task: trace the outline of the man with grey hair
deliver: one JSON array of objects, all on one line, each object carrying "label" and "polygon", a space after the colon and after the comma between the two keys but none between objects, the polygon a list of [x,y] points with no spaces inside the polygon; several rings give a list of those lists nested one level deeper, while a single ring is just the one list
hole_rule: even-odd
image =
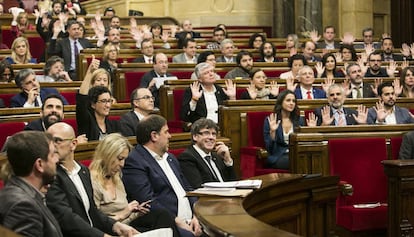
[{"label": "man with grey hair", "polygon": [[225,89],[215,84],[216,80],[214,68],[210,63],[201,63],[196,66],[195,71],[198,80],[191,84],[190,87],[185,90],[180,114],[181,120],[191,123],[201,118],[208,118],[217,123],[218,121],[218,107],[222,104],[224,100],[236,100],[236,87],[230,79],[225,81],[226,87]]},{"label": "man with grey hair", "polygon": [[64,97],[59,94],[57,90],[53,88],[40,88],[40,84],[36,79],[36,73],[31,69],[21,69],[15,78],[15,82],[17,86],[21,89],[21,92],[11,98],[10,107],[26,107],[24,108],[42,107],[43,101],[48,95],[53,94],[59,95],[62,99],[65,105],[69,104]]},{"label": "man with grey hair", "polygon": [[346,98],[344,90],[342,86],[337,84],[333,84],[329,86],[327,93],[328,93],[328,101],[329,105],[316,109],[314,112],[317,118],[317,126],[331,126],[329,125],[337,126],[341,126],[361,124],[366,124],[367,122],[368,111],[364,105],[359,105],[357,110],[355,110],[343,107]]},{"label": "man with grey hair", "polygon": [[218,62],[230,63],[234,63],[236,62],[236,58],[233,56],[234,52],[234,44],[232,40],[230,39],[223,39],[225,40],[221,41],[220,48],[221,46],[221,51],[222,55],[215,60]]},{"label": "man with grey hair", "polygon": [[355,63],[350,63],[346,68],[346,79],[343,85],[345,88],[346,94],[348,98],[372,98],[376,96],[376,92],[374,87],[372,84],[363,82],[363,75],[364,73],[361,68],[359,64]]}]

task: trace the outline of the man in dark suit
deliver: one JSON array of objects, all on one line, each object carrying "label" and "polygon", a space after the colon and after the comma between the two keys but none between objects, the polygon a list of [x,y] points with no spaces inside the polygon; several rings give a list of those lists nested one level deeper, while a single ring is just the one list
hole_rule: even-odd
[{"label": "man in dark suit", "polygon": [[259,50],[260,54],[260,59],[257,60],[257,62],[267,62],[271,63],[273,62],[277,62],[281,61],[276,57],[276,48],[273,43],[269,41],[270,42],[265,42],[261,45]]},{"label": "man in dark suit", "polygon": [[74,160],[74,152],[78,143],[73,129],[70,125],[60,122],[52,125],[47,130],[53,137],[59,158],[60,165],[57,166],[57,176],[46,196],[47,205],[59,222],[64,236],[94,236],[98,237],[113,235],[119,235],[123,236],[138,233],[134,228],[114,220],[97,209],[93,197],[93,191],[89,172],[88,168],[80,164]]},{"label": "man in dark suit", "polygon": [[210,182],[219,182],[236,180],[236,175],[233,166],[233,161],[228,147],[222,142],[216,142],[216,139],[218,131],[218,126],[213,120],[202,118],[192,124],[191,131],[193,145],[189,146],[178,158],[180,165],[184,175],[192,186],[193,188],[197,188],[201,187],[203,183]]},{"label": "man in dark suit", "polygon": [[345,101],[345,93],[343,87],[337,84],[332,84],[328,89],[328,100],[329,106],[325,106],[321,108],[316,109],[314,112],[317,118],[317,126],[331,126],[329,125],[337,126],[341,126],[361,124],[367,124],[367,109],[362,105],[359,106],[357,111],[348,108],[344,108],[343,105]]},{"label": "man in dark suit", "polygon": [[173,75],[167,72],[168,68],[168,60],[167,56],[163,53],[157,53],[153,59],[153,70],[149,71],[150,72],[145,73],[141,79],[140,86],[138,87],[142,88],[146,88],[150,90],[152,94],[155,98],[155,107],[159,107],[159,89],[160,85],[157,85],[156,82],[157,78],[161,78],[172,77]]},{"label": "man in dark suit", "polygon": [[403,137],[401,146],[399,152],[399,159],[414,159],[414,131],[410,131],[412,132],[407,132]]},{"label": "man in dark suit", "polygon": [[59,27],[53,27],[53,35],[50,41],[48,49],[48,55],[55,55],[59,56],[64,59],[65,65],[65,71],[69,72],[70,77],[74,80],[78,80],[76,71],[77,65],[76,61],[79,53],[81,49],[88,48],[92,48],[95,46],[86,39],[80,38],[81,34],[80,29],[80,23],[74,20],[69,20],[66,27],[67,28],[68,36],[57,42],[57,38],[61,30]]},{"label": "man in dark suit", "polygon": [[317,48],[320,49],[328,49],[332,50],[335,49],[339,49],[340,45],[340,43],[334,40],[336,35],[335,32],[335,28],[332,26],[327,26],[324,28],[323,37],[323,41],[320,42],[314,41],[317,45]]},{"label": "man in dark suit", "polygon": [[36,75],[32,69],[21,69],[15,78],[15,84],[23,91],[18,94],[12,97],[10,101],[10,107],[23,107],[28,108],[39,107],[43,104],[43,100],[49,95],[54,94],[60,96],[63,101],[64,105],[67,105],[68,103],[64,97],[60,95],[56,89],[52,88],[40,88],[40,84],[36,79]]},{"label": "man in dark suit", "polygon": [[324,90],[317,88],[313,87],[313,84],[315,80],[313,69],[310,67],[305,65],[304,67],[299,70],[298,74],[299,78],[299,82],[300,82],[298,86],[295,90],[294,92],[296,96],[297,99],[317,99],[326,98],[326,94]]},{"label": "man in dark suit", "polygon": [[6,185],[0,192],[0,224],[5,227],[23,236],[36,236],[43,237],[54,236],[59,237],[63,236],[59,224],[53,215],[44,203],[44,196],[40,190],[47,188],[50,183],[52,183],[56,175],[56,166],[58,162],[58,158],[55,152],[55,148],[51,136],[42,132],[34,131],[25,131],[16,134],[9,138],[7,144],[7,154],[8,160],[14,174],[7,180]]},{"label": "man in dark suit", "polygon": [[378,89],[379,102],[373,107],[368,110],[368,121],[367,119],[368,124],[405,124],[414,123],[414,119],[408,109],[399,107],[400,106],[395,105],[396,97],[394,90],[394,87],[391,82],[384,82],[378,86],[377,91]]},{"label": "man in dark suit", "polygon": [[40,118],[37,120],[32,121],[28,124],[25,126],[24,130],[46,131],[48,127],[57,122],[61,121],[64,117],[64,110],[63,101],[60,96],[52,94],[45,98],[44,102],[42,105],[40,113]]},{"label": "man in dark suit", "polygon": [[[376,91],[372,84],[363,82],[363,73],[360,66],[355,63],[351,63],[347,66],[346,71],[346,79],[347,79],[344,84],[346,86],[350,89],[346,92],[347,96],[347,98],[372,98],[376,97]],[[349,87],[348,85],[349,82]]]},{"label": "man in dark suit", "polygon": [[120,120],[121,133],[125,136],[136,136],[136,127],[139,121],[150,114],[150,113],[154,111],[154,98],[149,89],[143,88],[137,88],[132,92],[130,97],[131,101],[132,111],[129,112],[123,115]]},{"label": "man in dark suit", "polygon": [[191,34],[191,38],[201,38],[201,34],[193,31],[192,23],[188,19],[183,21],[181,27],[182,27],[182,31],[176,33],[175,38],[179,39],[180,38],[185,38],[184,36],[188,34],[189,33]]},{"label": "man in dark suit", "polygon": [[386,62],[393,61],[400,61],[409,60],[409,58],[407,57],[403,57],[402,55],[398,54],[394,54],[393,51],[394,48],[392,39],[389,37],[385,37],[387,38],[383,38],[381,44],[381,48],[383,51],[382,55],[381,53],[382,60]]},{"label": "man in dark suit", "polygon": [[168,153],[169,140],[171,136],[168,130],[167,121],[162,117],[158,115],[149,115],[139,122],[137,126],[137,145],[130,153],[125,162],[122,179],[127,193],[128,199],[140,202],[151,200],[151,209],[167,209],[176,219],[177,225],[180,229],[181,236],[199,236],[202,232],[196,216],[192,213],[192,207],[196,199],[193,197],[186,197],[186,192],[192,190],[192,188],[181,172],[178,161],[173,155]]},{"label": "man in dark suit", "polygon": [[152,39],[143,39],[141,43],[141,50],[142,56],[140,56],[133,60],[134,61],[132,62],[153,64],[154,48]]}]

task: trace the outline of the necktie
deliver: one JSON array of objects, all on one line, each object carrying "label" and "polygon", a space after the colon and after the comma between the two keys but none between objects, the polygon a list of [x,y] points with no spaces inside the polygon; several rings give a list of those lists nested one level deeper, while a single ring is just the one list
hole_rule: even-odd
[{"label": "necktie", "polygon": [[77,55],[79,54],[79,51],[77,45],[77,41],[74,41],[74,54],[77,59]]},{"label": "necktie", "polygon": [[355,87],[355,89],[357,92],[357,98],[362,98],[361,90],[361,86],[357,87]]},{"label": "necktie", "polygon": [[152,59],[150,57],[148,60],[149,65],[150,64],[152,64]]},{"label": "necktie", "polygon": [[211,156],[207,156],[203,158],[206,160],[210,170],[213,175],[214,179],[217,181],[219,180],[216,173],[215,172],[211,164]]},{"label": "necktie", "polygon": [[339,110],[337,111],[338,115],[337,126],[346,126],[346,121],[343,117],[343,115],[342,117],[343,111]]},{"label": "necktie", "polygon": [[312,91],[308,91],[306,92],[307,96],[307,99],[312,99],[311,92]]}]

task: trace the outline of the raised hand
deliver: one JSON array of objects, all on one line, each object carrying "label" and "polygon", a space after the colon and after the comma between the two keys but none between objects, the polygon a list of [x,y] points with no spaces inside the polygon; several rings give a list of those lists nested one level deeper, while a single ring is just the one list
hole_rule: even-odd
[{"label": "raised hand", "polygon": [[311,40],[315,43],[316,43],[320,40],[321,36],[319,35],[317,30],[315,29],[313,30],[309,33],[309,35]]},{"label": "raised hand", "polygon": [[139,29],[137,27],[137,23],[135,18],[133,17],[131,17],[130,20],[130,26],[131,30],[133,29],[137,29],[135,30]]},{"label": "raised hand", "polygon": [[269,88],[270,94],[271,94],[275,97],[277,97],[280,91],[280,87],[277,83],[276,81],[271,81],[270,84]]},{"label": "raised hand", "polygon": [[100,64],[100,60],[95,58],[95,55],[92,55],[92,59],[90,64],[88,68],[88,71],[91,73],[98,69]]},{"label": "raised hand", "polygon": [[400,80],[401,79],[398,78],[394,79],[393,84],[395,96],[397,97],[402,94],[403,88],[400,82]]},{"label": "raised hand", "polygon": [[334,56],[335,58],[337,63],[342,62],[343,62],[342,54],[340,52],[336,52],[335,54],[334,52]]},{"label": "raised hand", "polygon": [[322,64],[322,62],[318,62],[315,64],[315,68],[317,72],[317,77],[320,78],[325,70],[325,68]]},{"label": "raised hand", "polygon": [[312,112],[311,112],[306,120],[307,126],[309,127],[313,127],[317,126],[317,119],[318,119],[314,113]]},{"label": "raised hand", "polygon": [[412,58],[414,58],[414,44],[413,42],[410,46],[410,50]]},{"label": "raised hand", "polygon": [[382,39],[386,38],[390,38],[392,36],[388,33],[383,33],[382,35]]},{"label": "raised hand", "polygon": [[290,77],[286,79],[286,88],[289,90],[294,92],[295,91],[297,86],[298,86],[298,83],[294,83],[295,79],[292,77]]},{"label": "raised hand", "polygon": [[235,100],[236,98],[236,83],[232,83],[234,82],[230,79],[226,79],[225,82],[225,84],[226,88],[223,88],[224,93],[228,96],[230,100]]},{"label": "raised hand", "polygon": [[273,113],[269,115],[268,119],[270,131],[270,135],[273,141],[274,140],[275,140],[276,135],[276,131],[279,126],[281,122],[281,120],[277,120],[277,115],[274,113]]},{"label": "raised hand", "polygon": [[364,64],[366,63],[361,59],[363,58],[361,58],[357,60],[357,64],[360,66],[361,70],[361,74],[364,76],[366,73],[369,67],[370,66]]},{"label": "raised hand", "polygon": [[198,100],[202,95],[202,90],[200,90],[200,82],[198,81],[193,82],[190,86],[191,91],[192,95],[192,98],[196,100]]},{"label": "raised hand", "polygon": [[372,52],[376,51],[375,50],[373,46],[373,44],[369,44],[365,46],[365,52],[368,57]]},{"label": "raised hand", "polygon": [[384,103],[382,101],[378,101],[375,106],[374,109],[377,115],[377,121],[381,123],[385,122],[385,120],[386,116],[390,113],[385,110]]},{"label": "raised hand", "polygon": [[351,93],[350,85],[350,81],[347,77],[342,83],[342,87],[346,96],[350,95]]},{"label": "raised hand", "polygon": [[353,114],[353,116],[355,120],[358,124],[366,124],[367,122],[368,113],[368,109],[363,105],[361,105],[363,104],[359,105],[357,109],[358,115]]},{"label": "raised hand", "polygon": [[382,85],[383,79],[381,78],[376,78],[374,81],[374,85],[370,85],[371,89],[376,96],[378,96],[378,93],[377,88],[378,88],[381,83]]},{"label": "raised hand", "polygon": [[407,45],[409,44],[403,43],[401,47],[402,49],[400,50],[401,54],[405,56],[405,57],[409,57],[411,54],[410,47]]},{"label": "raised hand", "polygon": [[257,98],[257,90],[254,84],[253,85],[253,81],[247,88],[247,90],[251,99],[253,99],[253,100]]},{"label": "raised hand", "polygon": [[330,113],[330,107],[331,106],[327,105],[325,106],[321,109],[322,121],[322,125],[327,126],[331,125],[332,121],[333,123],[334,117],[335,116],[331,116]]},{"label": "raised hand", "polygon": [[407,67],[409,66],[409,61],[405,60],[404,60],[401,65],[401,70],[402,70]]},{"label": "raised hand", "polygon": [[387,65],[386,69],[388,76],[393,78],[394,76],[395,78],[395,71],[397,67],[397,63],[394,61],[390,61],[388,67]]},{"label": "raised hand", "polygon": [[345,32],[343,38],[342,36],[341,40],[343,43],[344,44],[348,44],[352,45],[355,40],[355,38],[352,34],[351,32]]},{"label": "raised hand", "polygon": [[328,90],[331,85],[335,84],[335,80],[331,77],[326,77],[328,78],[325,78],[323,83],[321,85],[323,89],[327,94],[328,92]]}]

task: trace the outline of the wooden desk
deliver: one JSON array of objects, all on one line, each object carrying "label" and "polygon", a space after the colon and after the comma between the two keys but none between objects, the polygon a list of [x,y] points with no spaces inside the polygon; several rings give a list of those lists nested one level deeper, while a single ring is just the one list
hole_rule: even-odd
[{"label": "wooden desk", "polygon": [[414,184],[414,160],[387,160],[383,161],[384,171],[388,178],[388,237],[407,236],[414,236]]},{"label": "wooden desk", "polygon": [[331,176],[310,178],[305,178],[301,175],[297,174],[270,174],[256,177],[263,180],[262,187],[244,198],[212,197],[201,197],[196,203],[194,209],[197,216],[209,236],[235,236],[240,237],[249,236],[268,237],[278,236],[283,237],[306,236],[334,236],[336,231],[335,222],[335,202],[337,194],[337,184],[340,178]]}]

